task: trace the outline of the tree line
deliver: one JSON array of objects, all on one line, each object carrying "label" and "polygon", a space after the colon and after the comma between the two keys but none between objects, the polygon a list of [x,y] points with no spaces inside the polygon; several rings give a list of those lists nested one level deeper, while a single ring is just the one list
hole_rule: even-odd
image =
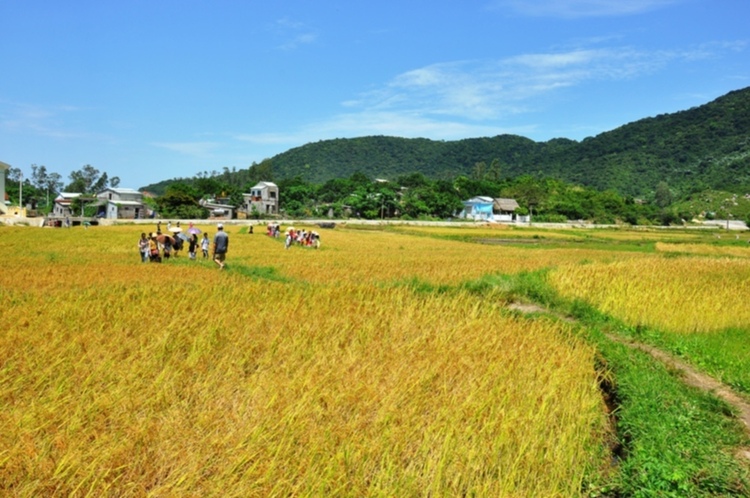
[{"label": "tree line", "polygon": [[[497,198],[513,198],[520,204],[517,214],[532,214],[535,221],[562,222],[568,220],[587,220],[597,223],[610,223],[623,222],[633,224],[673,223],[690,214],[670,210],[669,206],[621,195],[613,190],[601,191],[551,178],[543,178],[526,175],[514,178],[500,176],[498,164],[487,166],[480,162],[471,176],[460,175],[451,179],[430,179],[421,173],[412,173],[399,176],[390,181],[374,179],[361,172],[357,172],[346,178],[334,178],[322,183],[309,182],[298,176],[277,181],[280,194],[280,210],[283,216],[290,218],[341,218],[431,220],[452,218],[464,208],[463,201],[479,195]],[[249,192],[256,182],[249,182],[240,188],[215,178],[197,178],[170,183],[157,201],[160,216],[176,218],[202,218],[208,214],[200,205],[200,199],[220,197],[233,206],[242,206],[242,192]],[[247,213],[251,217],[261,218],[260,213]]]},{"label": "tree line", "polygon": [[93,195],[106,188],[119,186],[120,179],[116,176],[110,178],[107,174],[88,164],[70,173],[69,178],[69,183],[65,184],[60,174],[49,170],[45,165],[31,164],[31,175],[25,175],[20,168],[12,167],[5,171],[5,188],[8,199],[12,204],[22,203],[35,211],[48,212],[52,209],[55,199],[60,192],[67,192]]},{"label": "tree line", "polygon": [[[290,218],[341,218],[431,220],[452,218],[464,208],[463,201],[478,196],[515,199],[521,205],[516,214],[533,216],[534,221],[561,222],[569,220],[584,220],[604,224],[621,222],[634,225],[679,223],[704,213],[694,212],[677,196],[666,182],[660,182],[651,198],[638,198],[621,194],[613,189],[601,190],[549,177],[526,175],[514,177],[502,175],[505,167],[496,159],[488,164],[481,162],[474,164],[470,175],[431,179],[419,172],[400,175],[390,181],[380,180],[358,172],[344,178],[335,178],[319,183],[309,182],[298,176],[278,180],[281,214]],[[249,192],[258,181],[273,181],[273,170],[269,160],[245,170],[204,173],[192,177],[162,182],[161,195],[143,200],[162,218],[205,219],[210,213],[200,204],[203,199],[218,199],[237,208],[243,205],[243,193]],[[119,185],[119,179],[88,165],[70,174],[70,183],[64,185],[59,174],[50,172],[43,166],[31,165],[32,174],[27,179],[17,167],[6,172],[6,189],[13,203],[18,201],[19,183],[23,182],[24,204],[48,213],[55,197],[61,191],[94,195],[101,190]],[[750,218],[749,213],[738,213],[736,219]],[[260,213],[252,213],[248,216],[260,218]]]}]

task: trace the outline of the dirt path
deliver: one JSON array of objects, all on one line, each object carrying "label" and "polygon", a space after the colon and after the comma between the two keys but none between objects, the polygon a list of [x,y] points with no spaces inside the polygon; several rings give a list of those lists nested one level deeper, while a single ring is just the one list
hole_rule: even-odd
[{"label": "dirt path", "polygon": [[[750,433],[750,403],[741,397],[728,386],[708,375],[700,372],[688,364],[657,348],[641,343],[631,341],[613,334],[605,334],[610,340],[647,353],[679,373],[686,384],[711,393],[722,399],[736,409],[738,413],[737,417],[744,425],[748,433]],[[552,313],[548,310],[532,304],[511,303],[508,308],[525,313],[539,312],[544,313]],[[739,449],[739,456],[750,459],[750,448]],[[556,315],[567,322],[572,320],[567,317]]]},{"label": "dirt path", "polygon": [[686,384],[712,393],[725,401],[737,409],[738,413],[738,419],[742,422],[750,433],[750,404],[743,399],[733,391],[726,385],[703,373],[699,372],[689,365],[682,361],[654,347],[645,344],[633,342],[611,334],[606,335],[611,340],[645,352],[649,354],[680,373]]},{"label": "dirt path", "polygon": [[[680,374],[685,383],[691,386],[713,394],[726,402],[736,409],[738,413],[737,418],[744,424],[746,431],[750,434],[750,404],[742,398],[729,387],[710,376],[698,371],[688,364],[657,348],[641,343],[633,342],[621,337],[606,333],[608,339],[649,354]],[[743,457],[750,460],[750,448],[741,448],[738,452],[738,456]]]}]

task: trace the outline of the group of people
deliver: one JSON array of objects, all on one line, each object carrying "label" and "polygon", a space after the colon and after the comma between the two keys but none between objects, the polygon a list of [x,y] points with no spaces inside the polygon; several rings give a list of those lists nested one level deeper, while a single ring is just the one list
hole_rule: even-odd
[{"label": "group of people", "polygon": [[[138,243],[138,247],[142,262],[160,263],[164,260],[177,257],[186,242],[188,246],[188,255],[191,260],[196,260],[198,248],[202,251],[203,259],[208,259],[211,243],[207,232],[203,232],[203,236],[200,242],[198,236],[199,230],[191,223],[187,234],[183,234],[178,222],[176,227],[172,230],[171,223],[168,223],[168,230],[172,231],[175,235],[161,233],[161,224],[157,223],[157,231],[147,234],[142,232]],[[223,224],[219,223],[217,227],[217,232],[213,239],[213,260],[220,269],[224,269],[229,240],[228,235],[224,230]]]},{"label": "group of people", "polygon": [[279,223],[274,222],[267,224],[267,235],[271,237],[278,238],[280,235],[280,227]]},{"label": "group of people", "polygon": [[[295,244],[306,247],[312,247],[316,249],[320,247],[321,242],[319,233],[317,231],[297,230],[293,227],[287,227],[285,234],[285,247],[286,249]],[[278,238],[280,235],[280,225],[276,222],[272,222],[267,225],[267,230],[266,234],[271,237]]]},{"label": "group of people", "polygon": [[320,248],[320,237],[317,231],[296,230],[290,226],[286,231],[285,244],[285,248],[288,249],[291,245],[295,244],[307,247],[312,247],[316,249]]},{"label": "group of people", "polygon": [[[187,233],[183,233],[179,222],[173,227],[168,221],[166,234],[161,232],[161,225],[160,221],[157,225],[157,231],[147,234],[142,232],[138,243],[138,247],[142,262],[160,263],[165,260],[176,257],[187,242],[189,259],[196,260],[199,247],[202,253],[203,259],[208,259],[211,246],[208,232],[204,232],[201,241],[197,235],[202,232],[190,223]],[[289,249],[294,244],[306,247],[312,247],[316,249],[320,248],[320,236],[317,231],[297,230],[292,227],[288,227],[285,236],[285,248]],[[225,268],[229,241],[228,235],[224,230],[223,224],[219,223],[213,241],[213,260],[221,270]],[[273,237],[279,237],[280,228],[278,223],[269,223],[267,234]]]}]

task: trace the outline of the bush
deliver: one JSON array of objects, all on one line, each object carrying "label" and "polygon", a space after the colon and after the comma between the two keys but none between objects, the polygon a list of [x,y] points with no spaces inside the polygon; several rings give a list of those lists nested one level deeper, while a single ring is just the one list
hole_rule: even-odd
[{"label": "bush", "polygon": [[564,215],[558,214],[546,214],[542,215],[537,215],[532,218],[532,222],[538,222],[559,223],[565,223],[569,220]]}]

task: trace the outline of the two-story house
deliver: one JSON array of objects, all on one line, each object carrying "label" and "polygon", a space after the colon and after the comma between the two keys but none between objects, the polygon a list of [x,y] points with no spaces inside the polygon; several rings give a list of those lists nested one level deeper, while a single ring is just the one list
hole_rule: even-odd
[{"label": "two-story house", "polygon": [[244,204],[244,208],[248,217],[252,217],[254,213],[261,215],[277,215],[279,212],[279,189],[277,185],[271,182],[261,181],[252,188],[250,193],[243,193]]},{"label": "two-story house", "polygon": [[64,218],[70,216],[75,216],[76,214],[72,212],[71,206],[74,199],[82,195],[83,194],[77,193],[61,192],[54,200],[54,205],[51,213],[51,217],[60,218]]},{"label": "two-story house", "polygon": [[96,196],[98,200],[99,208],[96,216],[111,219],[139,219],[147,217],[147,210],[143,200],[143,194],[136,190],[128,188],[114,188],[110,187],[99,192]]}]

